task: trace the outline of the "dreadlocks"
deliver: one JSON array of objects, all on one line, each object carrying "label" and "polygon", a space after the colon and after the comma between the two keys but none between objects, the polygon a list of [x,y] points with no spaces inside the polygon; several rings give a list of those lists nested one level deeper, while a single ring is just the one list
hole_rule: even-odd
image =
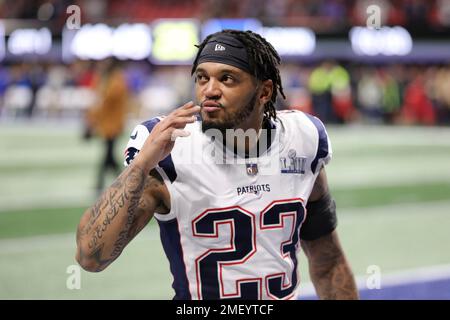
[{"label": "dreadlocks", "polygon": [[191,76],[195,72],[201,52],[211,38],[219,34],[230,34],[236,38],[244,44],[249,58],[249,61],[253,76],[262,81],[270,79],[273,82],[274,88],[270,101],[267,102],[264,107],[264,118],[269,119],[271,118],[276,119],[276,110],[274,105],[276,101],[278,90],[283,98],[286,98],[283,90],[282,83],[278,67],[281,61],[280,57],[272,45],[268,42],[260,35],[251,31],[245,31],[231,30],[227,29],[207,36],[201,44],[197,46],[199,49],[191,71]]}]

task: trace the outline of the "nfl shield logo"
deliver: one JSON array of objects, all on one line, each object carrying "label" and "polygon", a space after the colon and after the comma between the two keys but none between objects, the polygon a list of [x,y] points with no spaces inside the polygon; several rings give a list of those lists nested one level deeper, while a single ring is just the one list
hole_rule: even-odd
[{"label": "nfl shield logo", "polygon": [[246,170],[248,175],[253,176],[257,174],[258,172],[258,168],[256,163],[247,163],[246,166]]}]

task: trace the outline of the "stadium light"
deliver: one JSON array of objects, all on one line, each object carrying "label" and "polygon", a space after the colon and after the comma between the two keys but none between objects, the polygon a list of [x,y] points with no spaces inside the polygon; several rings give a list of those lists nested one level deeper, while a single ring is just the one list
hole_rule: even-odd
[{"label": "stadium light", "polygon": [[152,25],[153,42],[151,60],[154,64],[189,64],[195,56],[197,49],[195,46],[199,43],[199,30],[198,21],[194,19],[157,19]]},{"label": "stadium light", "polygon": [[383,27],[380,29],[371,29],[363,27],[353,27],[350,31],[349,37],[351,42],[352,48],[355,53],[359,55],[370,55],[368,56],[383,55],[390,56],[395,55],[402,56],[407,55],[412,51],[413,43],[412,37],[407,30],[402,27],[397,26],[395,27]]},{"label": "stadium light", "polygon": [[[120,25],[116,28],[110,27],[105,24],[94,24],[96,25],[86,24],[77,31],[69,45],[71,54],[82,59],[90,59],[99,60],[114,56],[122,60],[129,59],[138,60],[147,58],[150,54],[152,45],[150,27],[145,24],[124,24]],[[67,36],[67,33],[62,34]]]},{"label": "stadium light", "polygon": [[43,55],[48,53],[50,51],[52,44],[52,36],[50,30],[47,28],[36,29],[29,28],[25,29],[17,29],[12,32],[9,37],[7,44],[8,51],[14,55],[33,54]]},{"label": "stadium light", "polygon": [[71,50],[74,55],[82,59],[89,59],[100,60],[109,57],[112,51],[112,29],[104,24],[98,24],[94,25],[88,24],[82,27],[76,34],[71,45]]},{"label": "stadium light", "polygon": [[116,29],[113,35],[113,55],[121,59],[128,59],[139,60],[148,58],[151,53],[152,42],[150,28],[145,24],[123,24]]},{"label": "stadium light", "polygon": [[316,40],[315,33],[311,29],[299,27],[265,27],[262,32],[263,36],[271,43],[281,56],[311,55],[314,51],[316,46]]}]

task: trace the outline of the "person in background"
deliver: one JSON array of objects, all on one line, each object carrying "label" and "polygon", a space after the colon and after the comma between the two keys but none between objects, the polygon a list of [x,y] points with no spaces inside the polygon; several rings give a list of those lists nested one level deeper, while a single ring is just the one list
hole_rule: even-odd
[{"label": "person in background", "polygon": [[107,172],[110,168],[116,175],[120,173],[121,169],[114,156],[115,152],[115,143],[125,127],[128,108],[128,90],[124,74],[119,65],[115,60],[110,59],[99,62],[96,84],[96,88],[99,98],[98,103],[86,111],[86,121],[88,129],[92,134],[97,135],[104,140],[104,154],[101,161],[97,178],[96,188],[99,194],[103,189]]},{"label": "person in background", "polygon": [[404,93],[404,100],[401,115],[402,122],[406,124],[421,125],[436,125],[436,113],[433,105],[426,92],[426,79],[421,68],[416,67],[411,70],[411,75],[412,81],[407,86]]}]

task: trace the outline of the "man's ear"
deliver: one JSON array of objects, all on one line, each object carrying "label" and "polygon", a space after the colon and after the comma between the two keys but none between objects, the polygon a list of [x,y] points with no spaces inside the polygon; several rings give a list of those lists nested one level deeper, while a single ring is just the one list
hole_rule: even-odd
[{"label": "man's ear", "polygon": [[259,97],[261,104],[264,105],[271,100],[273,91],[273,83],[271,79],[269,79],[262,82],[261,93]]}]

